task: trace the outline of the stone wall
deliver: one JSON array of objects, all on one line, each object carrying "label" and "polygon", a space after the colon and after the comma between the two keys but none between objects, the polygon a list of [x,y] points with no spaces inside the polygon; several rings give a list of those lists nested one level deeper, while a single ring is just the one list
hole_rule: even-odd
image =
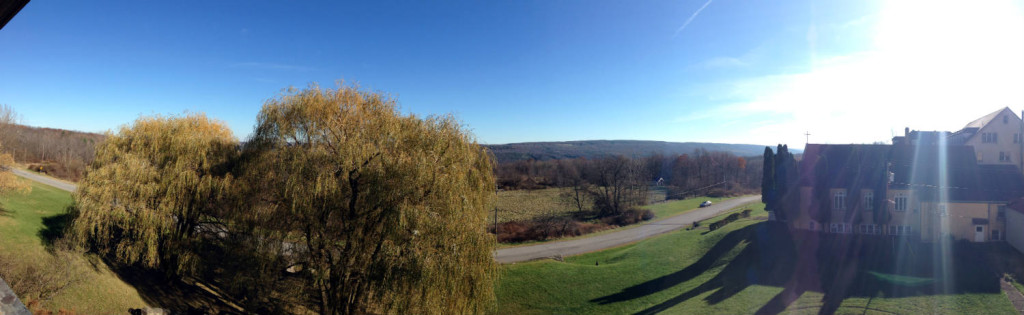
[{"label": "stone wall", "polygon": [[26,308],[24,304],[20,301],[5,281],[0,277],[0,315],[32,315]]}]

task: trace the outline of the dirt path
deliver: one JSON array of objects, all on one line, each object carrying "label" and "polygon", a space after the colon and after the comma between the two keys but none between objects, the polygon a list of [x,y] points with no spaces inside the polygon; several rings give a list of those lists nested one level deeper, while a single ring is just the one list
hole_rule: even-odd
[{"label": "dirt path", "polygon": [[760,195],[746,196],[723,201],[706,208],[694,210],[644,225],[615,232],[571,240],[550,242],[534,245],[500,249],[495,252],[495,259],[500,263],[510,263],[526,261],[544,258],[572,256],[619,246],[639,241],[651,237],[676,230],[690,225],[693,221],[704,220],[714,217],[726,211],[743,205],[760,201]]}]

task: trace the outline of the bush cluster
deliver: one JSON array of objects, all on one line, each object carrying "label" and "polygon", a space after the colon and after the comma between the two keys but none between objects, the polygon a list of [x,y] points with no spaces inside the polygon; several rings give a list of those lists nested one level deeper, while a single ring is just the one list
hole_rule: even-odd
[{"label": "bush cluster", "polygon": [[[577,236],[596,232],[609,229],[612,227],[604,223],[586,223],[566,218],[554,220],[539,220],[517,221],[508,222],[499,224],[497,236],[498,241],[502,243],[516,243],[530,241],[538,241],[566,237]],[[494,233],[493,226],[491,232]]]},{"label": "bush cluster", "polygon": [[642,221],[646,221],[654,218],[654,213],[650,210],[646,210],[635,208],[631,208],[618,215],[602,218],[601,221],[607,225],[624,226],[634,224]]},{"label": "bush cluster", "polygon": [[[725,218],[723,219],[710,224],[709,227],[710,231],[713,231],[725,226],[726,225],[730,223],[735,221],[740,218],[740,213],[732,213]],[[748,215],[749,217],[749,212]]]}]

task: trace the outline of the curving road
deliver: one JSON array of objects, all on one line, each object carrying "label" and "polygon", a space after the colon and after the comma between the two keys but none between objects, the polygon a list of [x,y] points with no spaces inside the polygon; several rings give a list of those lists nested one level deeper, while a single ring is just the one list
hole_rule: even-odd
[{"label": "curving road", "polygon": [[639,241],[647,238],[679,229],[689,225],[694,221],[703,220],[714,217],[729,210],[743,205],[760,201],[760,195],[754,196],[745,196],[723,201],[708,207],[690,211],[640,226],[620,231],[595,236],[563,241],[548,242],[535,245],[506,248],[497,250],[494,256],[497,261],[504,264],[554,257],[562,257],[581,254],[619,246]]},{"label": "curving road", "polygon": [[11,170],[15,175],[19,176],[44,184],[63,190],[70,192],[74,192],[77,186],[73,183],[68,182],[57,179],[26,170],[17,168],[11,168]]}]

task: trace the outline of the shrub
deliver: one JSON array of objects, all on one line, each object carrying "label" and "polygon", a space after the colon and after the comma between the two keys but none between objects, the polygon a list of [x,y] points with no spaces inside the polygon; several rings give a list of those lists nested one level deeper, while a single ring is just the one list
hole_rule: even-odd
[{"label": "shrub", "polygon": [[48,300],[69,286],[80,280],[80,274],[72,263],[72,255],[68,252],[59,249],[55,255],[50,255],[43,259],[28,261],[24,259],[16,259],[14,255],[8,253],[0,254],[0,276],[10,285],[11,289],[25,301],[30,301],[34,299]]},{"label": "shrub", "polygon": [[602,218],[601,221],[609,225],[625,226],[652,219],[654,215],[653,211],[635,208],[631,208],[618,215]]},{"label": "shrub", "polygon": [[513,221],[499,224],[497,236],[499,242],[504,243],[516,243],[530,241],[538,241],[557,238],[577,236],[596,232],[612,228],[604,222],[598,223],[587,223],[565,218],[547,218],[547,219],[524,221]]},{"label": "shrub", "polygon": [[746,218],[750,217],[752,210],[748,209],[746,209],[741,212],[741,216],[742,218]]},{"label": "shrub", "polygon": [[[724,218],[709,225],[709,230],[713,231],[739,219],[741,214],[739,213],[733,213]],[[749,213],[747,213],[747,216],[749,216]]]}]

